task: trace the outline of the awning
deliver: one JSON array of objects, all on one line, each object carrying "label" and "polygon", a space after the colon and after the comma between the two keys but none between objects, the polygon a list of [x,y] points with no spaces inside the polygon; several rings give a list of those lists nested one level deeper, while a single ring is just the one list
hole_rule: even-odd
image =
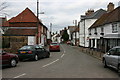
[{"label": "awning", "polygon": [[114,39],[119,38],[120,38],[120,34],[108,34],[102,37],[105,38],[111,38],[109,39],[116,38]]}]

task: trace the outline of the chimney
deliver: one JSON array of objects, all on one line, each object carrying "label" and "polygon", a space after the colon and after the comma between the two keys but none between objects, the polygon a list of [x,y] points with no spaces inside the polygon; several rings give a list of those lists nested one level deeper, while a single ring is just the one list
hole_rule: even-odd
[{"label": "chimney", "polygon": [[118,3],[118,6],[120,6],[120,0]]},{"label": "chimney", "polygon": [[114,4],[111,2],[110,2],[107,7],[107,12],[109,12],[113,10],[114,10]]},{"label": "chimney", "polygon": [[84,14],[87,16],[92,14],[93,12],[94,14],[94,10],[91,9],[89,10]]}]

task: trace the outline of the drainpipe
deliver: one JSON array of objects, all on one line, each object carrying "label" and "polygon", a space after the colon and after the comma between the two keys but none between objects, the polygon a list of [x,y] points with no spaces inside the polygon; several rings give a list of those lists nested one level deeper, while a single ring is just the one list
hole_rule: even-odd
[{"label": "drainpipe", "polygon": [[85,46],[85,18],[84,20],[84,48]]}]

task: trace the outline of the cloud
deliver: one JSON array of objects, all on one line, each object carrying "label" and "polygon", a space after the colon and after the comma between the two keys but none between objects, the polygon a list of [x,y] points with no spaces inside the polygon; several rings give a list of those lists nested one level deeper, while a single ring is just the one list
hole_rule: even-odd
[{"label": "cloud", "polygon": [[[78,20],[79,22],[80,18],[80,15],[84,15],[87,10],[90,9],[94,9],[95,11],[101,8],[106,9],[109,2],[113,2],[117,7],[119,0],[39,0],[40,9],[39,11],[41,12],[45,12],[45,14],[39,14],[40,17],[38,18],[42,19],[43,23],[49,28],[50,23],[53,23],[53,30],[56,31],[60,30],[61,29],[70,25],[74,25],[73,22],[73,20]],[[9,15],[8,17],[10,18],[15,16],[19,14],[21,12],[27,7],[29,7],[36,15],[37,10],[36,8],[37,0],[3,0],[1,1],[5,1],[10,5],[8,9],[7,7],[7,10],[6,10]]]}]

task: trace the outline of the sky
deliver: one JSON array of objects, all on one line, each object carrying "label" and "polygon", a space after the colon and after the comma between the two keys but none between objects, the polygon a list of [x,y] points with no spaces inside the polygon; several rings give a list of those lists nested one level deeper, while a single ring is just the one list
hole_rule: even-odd
[{"label": "sky", "polygon": [[[44,12],[44,14],[39,14],[39,17],[42,21],[44,25],[48,27],[49,30],[50,28],[50,23],[52,23],[52,31],[54,32],[62,30],[65,27],[76,25],[72,22],[74,22],[74,20],[80,21],[80,15],[84,15],[87,10],[90,9],[94,9],[94,11],[95,11],[102,8],[102,9],[106,10],[107,8],[107,6],[109,2],[113,2],[115,5],[115,9],[118,5],[118,3],[120,0],[39,0],[39,13]],[[2,2],[6,2],[6,6],[7,5],[9,6],[4,10],[2,12],[0,15],[0,16],[4,16],[6,15],[8,19],[9,19],[16,16],[20,13],[27,7],[31,9],[36,15],[37,11],[36,7],[37,3],[37,0],[2,0],[1,2],[0,0],[0,4]]]}]

